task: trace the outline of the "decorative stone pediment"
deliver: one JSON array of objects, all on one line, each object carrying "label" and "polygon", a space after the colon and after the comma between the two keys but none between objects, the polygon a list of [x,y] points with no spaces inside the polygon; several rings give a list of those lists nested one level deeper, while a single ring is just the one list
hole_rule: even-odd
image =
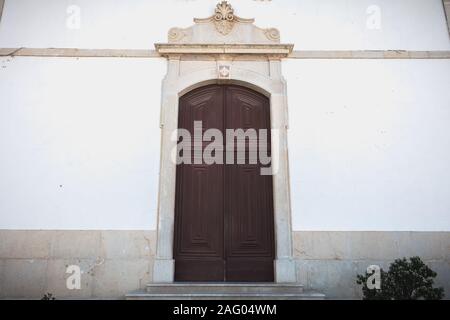
[{"label": "decorative stone pediment", "polygon": [[223,1],[217,4],[213,15],[207,18],[195,18],[193,26],[186,28],[180,28],[176,27],[169,30],[168,37],[168,43],[155,45],[159,53],[163,55],[174,54],[199,54],[203,53],[222,54],[274,54],[285,56],[289,54],[293,49],[293,45],[280,44],[280,34],[278,30],[274,28],[259,28],[254,23],[255,19],[245,19],[236,15],[232,6],[227,1]]},{"label": "decorative stone pediment", "polygon": [[236,23],[253,23],[255,19],[243,19],[235,15],[234,14],[234,9],[225,1],[223,1],[217,5],[215,10],[215,14],[209,18],[203,19],[197,19],[199,18],[194,19],[194,22],[199,23],[209,23],[213,22],[215,26],[217,31],[223,35],[227,35],[231,32],[233,28]]}]

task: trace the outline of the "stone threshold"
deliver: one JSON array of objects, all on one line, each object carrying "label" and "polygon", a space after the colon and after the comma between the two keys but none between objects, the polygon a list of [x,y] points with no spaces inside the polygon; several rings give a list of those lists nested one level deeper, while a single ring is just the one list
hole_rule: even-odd
[{"label": "stone threshold", "polygon": [[303,286],[298,284],[288,283],[193,283],[185,283],[155,284],[156,283],[148,284],[145,291],[138,291],[132,292],[126,295],[126,300],[322,300],[326,298],[324,294],[311,291],[304,291]]},{"label": "stone threshold", "polygon": [[127,295],[125,300],[221,300],[291,300],[325,300],[326,298],[324,294],[313,292],[306,292],[299,294],[271,294],[267,293],[255,294],[212,294],[193,293],[187,294],[152,294],[145,292],[135,292]]}]

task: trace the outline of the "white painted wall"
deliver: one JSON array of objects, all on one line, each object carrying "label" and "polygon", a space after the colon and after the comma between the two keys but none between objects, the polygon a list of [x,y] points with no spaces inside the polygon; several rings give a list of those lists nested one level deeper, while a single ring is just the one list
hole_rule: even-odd
[{"label": "white painted wall", "polygon": [[[450,60],[286,60],[283,67],[289,85],[290,130],[290,162],[294,224],[294,230],[387,230],[450,231],[450,225],[450,79]],[[160,89],[166,68],[164,59],[66,58],[16,58],[0,58],[0,229],[156,229],[156,218],[160,135],[159,126]],[[244,17],[256,17],[260,26],[279,26],[285,41],[294,42],[298,49],[404,49],[425,50],[450,49],[440,0],[340,1],[274,1],[267,3],[247,1],[234,2],[238,14]],[[6,0],[4,16],[0,25],[0,47],[19,47],[152,48],[153,42],[164,41],[169,26],[189,26],[193,16],[208,16],[216,1],[136,1],[132,7],[125,1]],[[367,5],[378,3],[382,9],[382,31],[368,30],[365,26]],[[65,27],[67,5],[78,3],[82,11],[82,29],[70,30]]]},{"label": "white painted wall", "polygon": [[[283,65],[288,84],[290,119],[289,144],[294,230],[387,230],[450,231],[450,149],[450,60],[287,60]],[[28,58],[0,59],[0,229],[155,229],[156,215],[160,133],[159,128],[160,82],[165,73],[165,61],[158,59],[122,59]]]},{"label": "white painted wall", "polygon": [[[417,50],[450,50],[450,41],[441,0],[274,0],[270,1],[248,0],[230,1],[235,8],[236,14],[245,18],[256,18],[256,24],[262,27],[278,27],[282,33],[282,41],[296,44],[296,50],[331,50],[394,49]],[[207,17],[211,15],[218,0],[168,0],[162,1],[140,0],[126,1],[110,0],[6,0],[2,22],[0,26],[0,47],[56,47],[153,49],[153,42],[165,42],[168,29],[174,26],[186,27],[192,25],[192,17]],[[80,8],[80,29],[71,29],[66,25],[73,25],[75,11],[67,11],[73,4]],[[380,29],[368,29],[367,23],[372,22],[378,9],[380,13]]]},{"label": "white painted wall", "polygon": [[0,59],[0,229],[155,229],[159,164],[160,131],[159,126],[160,94],[161,80],[165,74],[166,64],[163,59],[127,59],[23,58],[17,57]]},{"label": "white painted wall", "polygon": [[321,230],[450,231],[450,60],[289,60],[284,63],[284,70],[288,83],[290,122],[289,140],[294,229],[301,230]]}]

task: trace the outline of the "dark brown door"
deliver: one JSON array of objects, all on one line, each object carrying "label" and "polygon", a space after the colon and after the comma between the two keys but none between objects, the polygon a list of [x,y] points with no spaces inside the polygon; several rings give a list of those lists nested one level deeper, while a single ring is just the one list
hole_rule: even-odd
[{"label": "dark brown door", "polygon": [[[234,153],[234,164],[181,164],[177,166],[176,185],[174,253],[175,263],[175,281],[273,282],[274,278],[274,226],[272,177],[260,174],[261,164],[249,164],[249,152],[245,157],[245,164],[237,164],[236,140],[234,149],[226,148],[227,143],[225,129],[270,129],[270,109],[268,98],[247,88],[236,86],[211,85],[194,90],[180,98],[179,113],[179,128],[186,129],[194,136],[194,121],[202,121],[203,131],[213,128],[223,132],[223,159],[226,160],[226,152]],[[201,148],[205,148],[210,142],[204,142]],[[270,140],[267,146],[270,154]],[[192,160],[195,153],[192,147]]]}]

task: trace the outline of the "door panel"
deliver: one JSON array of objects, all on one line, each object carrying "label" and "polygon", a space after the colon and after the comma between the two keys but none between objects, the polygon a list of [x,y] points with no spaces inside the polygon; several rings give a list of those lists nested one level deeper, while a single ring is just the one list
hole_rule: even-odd
[{"label": "door panel", "polygon": [[226,242],[227,280],[245,282],[249,281],[270,282],[274,281],[274,271],[273,267],[274,253],[273,215],[272,194],[272,176],[260,176],[260,165],[229,165],[226,170],[227,190],[225,194],[226,222]]},{"label": "door panel", "polygon": [[[177,166],[176,189],[174,254],[175,262],[175,281],[228,281],[251,282],[272,282],[274,278],[274,230],[272,177],[260,175],[261,164],[248,164],[248,152],[243,155],[238,155],[238,144],[243,143],[248,147],[249,137],[243,140],[236,139],[234,148],[226,151],[233,153],[235,159],[243,156],[247,160],[246,164],[209,165],[203,164],[182,164]],[[216,128],[223,132],[225,128],[236,129],[270,129],[270,111],[268,98],[243,87],[212,85],[195,90],[180,98],[179,128],[185,128],[193,134],[193,121],[202,121],[204,131],[210,128]],[[267,148],[270,153],[270,131]],[[203,148],[210,142],[204,142]],[[225,139],[224,144],[231,143]]]},{"label": "door panel", "polygon": [[[175,226],[174,253],[175,262],[175,280],[180,281],[223,281],[224,270],[223,201],[224,194],[223,189],[223,165],[189,164],[182,164],[177,166],[176,181]],[[180,99],[179,114],[179,128],[187,129],[194,137],[194,121],[203,121],[204,130],[211,128],[223,129],[223,89],[218,86],[209,86],[195,91]],[[195,150],[191,149],[192,160]]]},{"label": "door panel", "polygon": [[[273,262],[274,258],[274,241],[272,176],[264,176],[260,175],[261,164],[249,164],[249,143],[254,137],[234,140],[234,160],[244,156],[245,164],[226,165],[225,176],[227,189],[225,193],[226,245],[226,277],[228,281],[252,282],[257,281],[265,281],[270,282],[274,280]],[[268,99],[264,96],[245,88],[232,86],[226,89],[226,127],[231,129],[256,130],[258,134],[260,129],[270,129],[270,111]],[[245,145],[247,153],[239,155],[238,145]],[[268,141],[265,147],[270,153],[270,131],[267,136]],[[230,145],[231,141],[227,141],[227,147],[226,152],[230,152]]]}]

